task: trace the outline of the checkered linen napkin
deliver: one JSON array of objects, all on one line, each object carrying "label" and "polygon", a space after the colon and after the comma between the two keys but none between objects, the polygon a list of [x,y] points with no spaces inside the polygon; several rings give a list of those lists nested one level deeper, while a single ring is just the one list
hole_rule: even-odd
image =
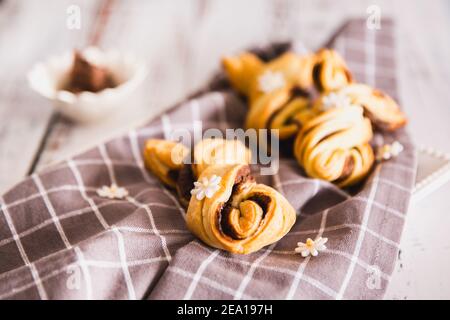
[{"label": "checkered linen napkin", "polygon": [[[195,120],[202,120],[203,129],[241,127],[247,109],[232,90],[207,91],[177,106],[145,127],[131,131],[127,135],[108,142],[24,180],[0,198],[0,298],[27,299],[222,299],[242,298],[289,299],[365,299],[382,297],[392,274],[415,175],[416,163],[414,148],[404,130],[385,137],[387,141],[398,140],[406,147],[399,157],[378,166],[362,189],[353,196],[328,183],[304,177],[294,159],[282,158],[278,175],[259,177],[259,181],[272,185],[283,193],[299,214],[297,222],[289,233],[278,242],[250,255],[235,255],[206,246],[194,238],[185,227],[185,213],[173,194],[164,188],[144,167],[141,152],[145,140],[151,137],[162,138],[172,127],[193,129]],[[350,20],[329,43],[342,53],[358,80],[375,86],[396,97],[396,88],[392,22],[383,21],[381,30],[369,31],[362,20]],[[319,236],[328,237],[327,250],[312,258],[293,253],[297,242]],[[113,183],[126,188],[130,194],[125,200],[98,197],[96,189]]]}]

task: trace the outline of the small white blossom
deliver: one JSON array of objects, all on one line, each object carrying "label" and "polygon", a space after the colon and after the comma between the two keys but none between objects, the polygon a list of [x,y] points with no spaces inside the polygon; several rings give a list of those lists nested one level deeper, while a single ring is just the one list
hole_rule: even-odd
[{"label": "small white blossom", "polygon": [[323,111],[327,111],[333,108],[343,108],[348,107],[352,105],[351,99],[346,95],[342,93],[338,93],[332,92],[322,98],[322,109]]},{"label": "small white blossom", "polygon": [[404,149],[403,145],[399,142],[395,140],[392,144],[388,144],[384,145],[378,149],[377,154],[377,160],[379,161],[388,160],[394,157],[397,157]]},{"label": "small white blossom", "polygon": [[206,195],[207,198],[211,198],[220,188],[219,184],[221,180],[221,176],[213,175],[209,180],[207,177],[203,177],[201,181],[194,182],[194,186],[195,188],[191,190],[191,194],[196,196],[197,201],[198,200],[202,200]]},{"label": "small white blossom", "polygon": [[306,241],[306,243],[300,242],[297,243],[297,247],[294,252],[301,253],[302,257],[306,257],[310,255],[314,257],[318,255],[319,251],[322,251],[326,249],[325,243],[328,241],[328,238],[324,238],[320,237],[315,240],[310,239],[309,237]]},{"label": "small white blossom", "polygon": [[258,81],[260,90],[265,93],[269,93],[277,89],[284,87],[286,83],[283,74],[280,72],[273,72],[269,70],[263,74],[259,77]]},{"label": "small white blossom", "polygon": [[97,189],[97,194],[101,197],[112,199],[122,199],[128,196],[128,192],[125,188],[121,187],[119,187],[114,183],[110,186],[104,186],[101,188]]}]

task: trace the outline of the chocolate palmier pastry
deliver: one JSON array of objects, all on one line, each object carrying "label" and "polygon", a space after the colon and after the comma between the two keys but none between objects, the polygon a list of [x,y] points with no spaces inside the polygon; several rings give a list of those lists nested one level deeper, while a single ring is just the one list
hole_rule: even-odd
[{"label": "chocolate palmier pastry", "polygon": [[145,147],[143,153],[145,165],[147,169],[148,169],[154,174],[166,185],[175,189],[179,171],[183,166],[183,161],[189,153],[189,150],[182,144],[171,141],[156,139],[151,139],[146,141]]},{"label": "chocolate palmier pastry", "polygon": [[401,111],[399,106],[391,97],[379,90],[364,84],[352,84],[339,90],[339,93],[349,97],[352,103],[362,106],[364,109],[365,114],[377,128],[387,131],[393,131],[407,124],[407,120],[406,115]]},{"label": "chocolate palmier pastry", "polygon": [[248,165],[239,164],[237,165],[216,165],[208,167],[200,174],[194,194],[191,198],[187,212],[187,225],[190,230],[205,243],[213,247],[240,254],[246,254],[254,252],[277,241],[285,235],[295,223],[296,213],[294,209],[282,195],[272,188],[265,185],[256,183],[251,175]]},{"label": "chocolate palmier pastry", "polygon": [[294,153],[298,162],[304,169],[308,176],[332,182],[341,187],[354,185],[366,177],[375,161],[372,147],[368,144],[372,137],[372,127],[369,119],[363,116],[363,107],[352,105],[347,107],[333,108],[323,112],[314,118],[305,123],[295,140],[294,147]]},{"label": "chocolate palmier pastry", "polygon": [[240,140],[228,140],[216,138],[212,139],[204,139],[195,145],[191,157],[192,163],[186,164],[179,170],[178,177],[176,184],[176,188],[179,200],[182,205],[187,209],[191,196],[191,191],[194,187],[194,183],[202,172],[208,167],[212,165],[239,164],[249,164],[252,156],[250,151]]},{"label": "chocolate palmier pastry", "polygon": [[326,49],[320,49],[315,56],[315,61],[312,72],[312,76],[314,84],[317,90],[321,92],[339,89],[347,85],[352,82],[352,76],[342,57],[334,50]]}]

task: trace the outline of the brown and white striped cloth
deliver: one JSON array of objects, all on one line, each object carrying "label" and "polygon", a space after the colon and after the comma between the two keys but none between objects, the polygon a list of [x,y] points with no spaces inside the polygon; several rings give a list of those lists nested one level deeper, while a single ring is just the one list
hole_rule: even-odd
[{"label": "brown and white striped cloth", "polygon": [[[5,299],[367,299],[382,297],[392,275],[416,171],[416,159],[413,145],[404,130],[385,136],[385,141],[398,140],[406,147],[399,157],[379,165],[361,190],[352,195],[320,180],[306,178],[293,158],[282,158],[278,175],[259,178],[261,182],[271,184],[282,192],[298,212],[298,219],[291,231],[280,241],[253,254],[241,256],[210,248],[197,240],[186,230],[185,213],[172,193],[164,188],[144,169],[141,151],[144,141],[152,136],[162,138],[171,127],[192,129],[196,120],[202,121],[204,129],[213,127],[222,129],[241,127],[247,109],[231,89],[223,87],[221,91],[207,90],[172,109],[164,115],[145,126],[29,177],[0,197],[0,298]],[[333,37],[330,44],[341,52],[358,80],[375,86],[396,97],[394,27],[391,21],[383,20],[380,30],[368,30],[363,20],[351,20]],[[314,258],[303,258],[294,252],[297,242],[320,236],[328,237],[327,249]],[[124,200],[100,198],[95,190],[113,183],[127,189],[130,195]]]}]

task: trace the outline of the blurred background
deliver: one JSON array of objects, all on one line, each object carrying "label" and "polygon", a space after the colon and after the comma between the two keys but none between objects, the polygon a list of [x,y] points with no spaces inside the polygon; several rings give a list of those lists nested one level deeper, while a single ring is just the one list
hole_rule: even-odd
[{"label": "blurred background", "polygon": [[[450,153],[450,89],[450,2],[445,0],[423,1],[400,0],[392,1],[278,0],[150,0],[95,0],[0,0],[0,194],[24,176],[50,164],[79,152],[148,120],[201,87],[220,67],[220,56],[272,41],[301,40],[308,49],[315,50],[349,17],[369,17],[368,8],[375,5],[380,9],[381,18],[393,18],[397,26],[398,69],[391,71],[398,74],[401,103],[410,120],[409,130],[417,144],[429,146]],[[82,125],[73,123],[55,112],[50,103],[31,90],[26,82],[26,74],[35,63],[76,48],[82,48],[94,44],[105,50],[110,48],[133,53],[146,63],[149,71],[140,96],[126,104],[122,111],[94,124]],[[450,190],[448,185],[417,205],[413,205],[402,245],[402,257],[386,298],[405,298],[450,297],[450,279],[441,276],[450,268],[450,239],[447,239],[450,205],[445,196]],[[69,23],[78,9],[80,25]],[[441,251],[429,250],[427,240],[440,247]],[[436,260],[436,251],[441,254],[440,260]]]}]

